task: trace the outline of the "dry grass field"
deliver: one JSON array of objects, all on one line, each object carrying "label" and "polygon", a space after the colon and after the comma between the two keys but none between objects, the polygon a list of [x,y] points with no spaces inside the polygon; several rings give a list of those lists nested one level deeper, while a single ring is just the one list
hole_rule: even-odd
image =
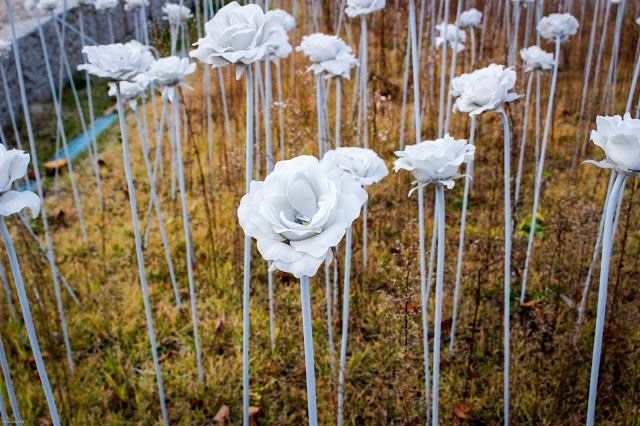
[{"label": "dry grass field", "polygon": [[[99,140],[105,212],[100,211],[89,157],[74,161],[90,242],[84,245],[66,169],[62,172],[59,196],[55,198],[52,176],[45,180],[47,200],[58,264],[84,305],[81,309],[64,293],[64,302],[77,372],[69,373],[48,266],[17,217],[8,220],[22,267],[46,364],[64,424],[159,424],[161,416],[138,273],[117,121]],[[205,385],[198,385],[186,266],[186,250],[179,197],[171,198],[170,149],[165,149],[159,191],[183,303],[183,310],[177,310],[157,223],[154,218],[145,260],[170,422],[177,424],[241,423],[242,419],[242,232],[235,213],[244,190],[244,79],[236,82],[232,69],[223,71],[233,134],[233,150],[229,150],[215,70],[211,75],[215,150],[213,169],[209,168],[203,66],[187,81],[194,91],[186,92],[187,134],[183,155],[195,258],[195,278]],[[511,415],[512,424],[579,424],[585,421],[597,296],[597,270],[588,301],[584,324],[574,346],[577,312],[563,300],[580,301],[600,218],[610,172],[581,164],[572,178],[570,169],[578,119],[592,10],[588,7],[579,32],[562,46],[556,98],[526,304],[518,303],[532,206],[535,159],[535,121],[531,115],[521,197],[514,228],[512,268]],[[382,182],[369,188],[369,266],[362,268],[362,219],[354,224],[354,249],[345,406],[345,424],[423,424],[425,411],[416,195],[409,197],[411,175],[391,172]],[[446,250],[440,404],[441,424],[498,424],[502,422],[503,339],[503,232],[502,127],[498,113],[487,113],[478,118],[475,170],[467,220],[466,246],[455,354],[448,353],[463,186],[462,179],[446,195]],[[307,410],[299,283],[289,274],[275,272],[275,353],[270,350],[267,266],[253,245],[251,311],[251,406],[258,408],[255,424],[305,424]],[[640,420],[640,266],[640,220],[637,181],[628,182],[613,252],[596,421],[600,424],[638,424]],[[399,147],[406,15],[404,0],[396,10],[392,1],[369,24],[370,145],[391,167]],[[317,154],[315,80],[306,72],[307,60],[298,52],[293,76],[289,58],[283,64],[286,157]],[[5,296],[0,297],[2,334],[25,422],[47,425],[49,415],[24,329],[12,319]],[[323,269],[311,281],[319,423],[336,423],[338,379],[330,370]],[[622,33],[615,112],[624,111],[636,57],[638,4],[629,2]],[[440,51],[431,51],[426,33],[420,90],[426,93],[423,139],[435,139],[437,130]],[[133,113],[127,115],[141,228],[146,222],[149,185]],[[481,66],[507,62],[504,36],[490,14]],[[353,80],[343,82],[342,146],[357,144],[356,115],[352,109]],[[45,110],[35,120],[42,163],[52,152],[56,135]],[[507,112],[512,126],[512,177],[522,134],[523,99],[509,104]],[[465,114],[453,112],[450,133],[457,138],[468,138],[469,120]],[[433,188],[427,187],[425,208],[428,250],[433,218]],[[168,54],[168,33],[155,30],[153,43],[164,56]],[[550,78],[546,72],[541,80],[543,126]],[[408,104],[405,143],[413,144],[412,105]],[[612,42],[612,18],[601,67],[606,74]],[[320,28],[331,32],[329,2],[325,2]],[[301,5],[296,39],[309,32]],[[94,97],[107,108],[106,87],[97,83]],[[602,158],[602,152],[590,146],[580,160]],[[470,67],[467,52],[458,57],[458,74]],[[347,20],[356,47],[360,22]],[[279,139],[277,110],[274,106],[274,146]],[[335,315],[333,324],[338,344],[341,316]],[[256,160],[264,177],[264,146]],[[328,111],[333,121],[335,95],[332,88]],[[525,93],[519,67],[517,93]],[[35,220],[33,227],[42,236],[42,222]],[[9,266],[4,249],[0,254],[5,267]],[[552,45],[543,41],[542,48],[552,52]],[[594,112],[603,114],[599,99]]]}]

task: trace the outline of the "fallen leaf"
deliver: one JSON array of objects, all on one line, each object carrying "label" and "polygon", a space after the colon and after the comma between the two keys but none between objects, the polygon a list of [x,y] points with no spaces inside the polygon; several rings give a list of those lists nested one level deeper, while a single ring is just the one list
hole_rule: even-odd
[{"label": "fallen leaf", "polygon": [[532,300],[527,302],[521,303],[521,306],[524,307],[530,307],[534,306],[539,303],[543,301],[543,299],[535,299],[537,300]]},{"label": "fallen leaf", "polygon": [[215,336],[220,336],[220,335],[223,331],[225,326],[226,320],[225,316],[223,314],[223,316],[219,318],[216,324],[214,331]]},{"label": "fallen leaf", "polygon": [[420,304],[411,302],[407,302],[405,305],[405,310],[407,313],[411,313],[412,312],[421,306]]},{"label": "fallen leaf", "polygon": [[249,408],[249,422],[251,426],[253,426],[257,425],[257,424],[254,417],[259,413],[260,409],[259,407],[253,407],[253,406]]},{"label": "fallen leaf", "polygon": [[469,412],[470,408],[468,404],[463,403],[459,403],[459,404],[454,405],[453,410],[454,408],[454,414],[460,419],[464,420],[468,419],[467,414]]},{"label": "fallen leaf", "polygon": [[220,407],[220,408],[213,419],[216,423],[224,425],[227,419],[228,420],[230,416],[230,410],[228,406],[224,405]]},{"label": "fallen leaf", "polygon": [[171,352],[169,352],[163,355],[158,358],[158,362],[161,363],[163,362],[171,356]]}]

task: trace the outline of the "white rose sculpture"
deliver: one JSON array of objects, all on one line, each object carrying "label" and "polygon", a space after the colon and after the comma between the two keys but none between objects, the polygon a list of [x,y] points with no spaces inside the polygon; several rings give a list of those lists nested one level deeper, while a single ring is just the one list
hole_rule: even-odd
[{"label": "white rose sculpture", "polygon": [[516,80],[516,72],[510,68],[505,68],[501,65],[492,64],[487,67],[477,70],[469,74],[463,74],[451,80],[451,93],[457,97],[454,108],[462,112],[466,112],[473,116],[489,111],[495,111],[500,109],[502,104],[517,99],[522,96],[509,91],[514,88]]},{"label": "white rose sculpture", "polygon": [[288,35],[283,25],[283,15],[272,11],[265,13],[257,4],[249,4],[243,7],[234,1],[219,10],[213,18],[205,24],[205,36],[193,44],[198,47],[188,54],[206,64],[211,64],[214,68],[223,67],[232,63],[236,65],[236,78],[239,79],[247,66],[271,56],[286,57],[292,49],[288,41]]},{"label": "white rose sculpture", "polygon": [[604,151],[606,158],[600,162],[590,160],[584,162],[599,166],[597,167],[612,169],[621,174],[628,176],[640,177],[640,120],[632,118],[630,114],[626,113],[623,118],[617,115],[611,117],[599,116],[596,119],[596,130],[592,131],[590,137],[591,141]]},{"label": "white rose sculpture", "polygon": [[[454,49],[455,48],[457,52],[463,51],[465,47],[464,44],[466,42],[467,38],[465,31],[459,28],[456,28],[456,25],[452,24],[446,24],[446,37],[447,43],[450,49]],[[445,23],[437,24],[435,29],[439,31],[439,36],[436,37],[436,47],[440,47],[444,42],[445,38]],[[457,45],[456,42],[456,29],[457,31]]]},{"label": "white rose sculpture", "polygon": [[566,13],[564,14],[554,13],[542,18],[541,18],[536,27],[539,34],[544,38],[550,41],[554,41],[558,38],[562,41],[567,40],[569,36],[575,35],[579,26],[577,19],[570,14]]},{"label": "white rose sculpture", "polygon": [[124,7],[125,11],[134,11],[139,9],[143,7],[148,7],[150,4],[149,0],[125,0],[125,4]]},{"label": "white rose sculpture", "polygon": [[472,7],[471,9],[464,11],[460,14],[459,23],[460,27],[467,28],[474,28],[481,24],[480,23],[482,19],[483,13]]},{"label": "white rose sculpture", "polygon": [[341,172],[350,175],[363,186],[369,186],[378,182],[388,175],[388,170],[384,162],[373,150],[369,149],[354,147],[344,147],[326,152],[322,160],[323,163],[331,164],[341,170]]},{"label": "white rose sculpture", "polygon": [[94,4],[95,9],[99,11],[105,11],[116,8],[119,4],[119,0],[96,0]]},{"label": "white rose sculpture", "polygon": [[349,18],[354,18],[358,16],[365,15],[375,12],[384,8],[386,4],[386,0],[347,0],[347,7],[345,8],[345,12]]},{"label": "white rose sculpture", "polygon": [[325,71],[327,78],[332,77],[337,77],[350,78],[350,71],[354,66],[358,66],[358,62],[352,53],[352,48],[347,45],[344,41],[337,36],[320,33],[316,33],[310,35],[304,36],[300,45],[295,50],[302,52],[313,64],[309,67],[308,71],[313,71],[316,75]]},{"label": "white rose sculpture", "polygon": [[249,193],[244,196],[238,209],[239,222],[246,235],[256,239],[259,252],[267,260],[272,260],[272,268],[291,273],[296,277],[313,276],[324,261],[333,259],[330,248],[338,244],[345,234],[346,230],[359,215],[361,208],[368,196],[358,182],[349,175],[343,174],[333,166],[320,163],[315,157],[301,156],[290,160],[278,162],[273,172],[267,176],[264,182],[252,181]]},{"label": "white rose sculpture", "polygon": [[190,61],[189,58],[180,58],[176,56],[168,56],[170,57],[161,58],[152,63],[148,71],[149,77],[163,87],[163,98],[172,100],[174,91],[176,86],[181,85],[187,88],[192,89],[184,84],[186,76],[194,73],[196,69],[196,64]]},{"label": "white rose sculpture", "polygon": [[30,191],[24,191],[20,192],[11,190],[12,183],[21,178],[26,174],[30,159],[30,155],[23,151],[14,149],[8,150],[0,143],[0,216],[8,216],[17,213],[25,208],[29,208],[34,219],[38,216],[40,209],[40,198],[34,193]]},{"label": "white rose sculpture", "polygon": [[[126,81],[120,82],[120,88],[122,100],[127,102],[132,108],[137,106],[136,100],[141,97],[143,97],[148,86],[151,80],[149,76],[145,73],[143,73],[134,78],[132,81]],[[112,97],[116,97],[116,90],[115,83],[109,83],[108,95]]]},{"label": "white rose sculpture", "polygon": [[284,10],[280,9],[275,9],[271,12],[278,17],[282,26],[285,30],[287,32],[291,31],[296,25],[295,18],[290,14]]},{"label": "white rose sculpture", "polygon": [[119,43],[106,45],[90,46],[84,46],[82,52],[86,54],[88,63],[79,65],[77,69],[81,71],[87,71],[89,73],[113,82],[122,81],[131,81],[138,75],[148,70],[154,59],[149,48],[134,40],[123,44]]},{"label": "white rose sculpture", "polygon": [[193,18],[193,14],[189,8],[185,6],[181,6],[180,4],[172,3],[167,2],[162,8],[162,11],[164,15],[162,19],[168,21],[172,25],[176,25],[180,22],[184,22]]},{"label": "white rose sculpture", "polygon": [[456,140],[447,133],[444,137],[433,141],[424,141],[419,144],[407,146],[404,151],[396,151],[395,153],[399,158],[394,163],[394,171],[397,172],[402,169],[411,171],[416,179],[419,186],[431,183],[443,185],[450,189],[454,187],[454,179],[461,177],[458,171],[460,165],[473,159],[475,147],[467,143],[465,139]]},{"label": "white rose sculpture", "polygon": [[531,71],[548,70],[552,68],[554,64],[554,55],[543,50],[536,45],[521,49],[520,55],[525,65],[525,71]]}]

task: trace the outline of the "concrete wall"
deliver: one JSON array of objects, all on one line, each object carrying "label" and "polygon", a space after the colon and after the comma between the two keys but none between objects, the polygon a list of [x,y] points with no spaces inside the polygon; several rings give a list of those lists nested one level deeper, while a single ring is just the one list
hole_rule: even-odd
[{"label": "concrete wall", "polygon": [[[52,98],[47,77],[40,38],[34,20],[27,23],[20,23],[19,31],[25,35],[18,34],[18,42],[28,99],[29,103],[46,101]],[[110,40],[108,25],[108,21],[104,12],[98,12],[91,6],[82,6],[86,35],[101,44],[108,44]],[[122,1],[119,6],[111,12],[115,41],[120,42],[133,39],[134,27],[133,12],[124,12]],[[43,16],[43,29],[54,76],[57,85],[59,69],[59,46],[53,20],[47,16],[45,21]],[[10,52],[7,58],[1,59],[7,71],[7,77],[11,99],[15,112],[19,118],[22,113],[22,109],[13,52]],[[67,29],[65,39],[65,49],[74,71],[77,65],[83,62],[81,51],[82,47],[79,35]],[[147,10],[149,28],[159,25],[167,25],[167,22],[162,20],[162,13],[161,8],[167,0],[150,0],[151,5]],[[10,122],[4,89],[0,86],[0,122],[6,129]],[[67,11],[65,20],[78,29],[80,10],[78,6]],[[11,38],[9,24],[0,29],[3,38]],[[190,5],[193,1],[183,1],[186,6]],[[31,28],[25,29],[24,26],[30,24]]]}]

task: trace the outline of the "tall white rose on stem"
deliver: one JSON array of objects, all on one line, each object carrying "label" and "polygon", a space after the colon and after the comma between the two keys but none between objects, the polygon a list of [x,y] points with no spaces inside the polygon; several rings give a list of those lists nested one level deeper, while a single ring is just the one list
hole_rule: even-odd
[{"label": "tall white rose on stem", "polygon": [[[328,151],[323,158],[322,162],[328,165],[332,165],[338,169],[344,174],[351,176],[366,190],[367,186],[377,183],[388,175],[388,170],[384,162],[374,151],[365,148],[343,147]],[[349,304],[350,292],[349,288],[351,268],[351,226],[347,231],[347,242],[345,264],[345,272],[343,296],[342,338],[340,356],[338,405],[338,424],[342,424],[343,416],[344,392],[344,378],[348,337]],[[331,359],[333,364],[333,341],[331,325],[331,312],[329,270],[327,265],[325,270],[327,279],[326,285],[327,289],[327,310],[330,338]],[[368,200],[363,205],[363,231],[366,236],[366,216]]]},{"label": "tall white rose on stem", "polygon": [[458,52],[462,52],[465,48],[464,44],[466,41],[466,32],[456,25],[452,24],[447,24],[443,23],[436,25],[436,29],[439,33],[439,36],[436,37],[436,47],[440,48],[443,44],[446,36],[447,43],[449,48]]},{"label": "tall white rose on stem", "polygon": [[465,28],[474,28],[480,25],[483,16],[482,12],[481,12],[474,8],[470,9],[462,12],[459,19],[460,27]]},{"label": "tall white rose on stem", "polygon": [[115,87],[122,140],[123,155],[134,233],[139,276],[142,288],[145,311],[154,364],[163,420],[164,424],[168,426],[168,420],[164,395],[162,376],[158,358],[155,335],[148,291],[140,231],[138,224],[138,218],[135,191],[131,168],[127,129],[120,85],[122,81],[133,81],[138,75],[147,71],[154,59],[149,51],[136,42],[131,42],[126,44],[91,46],[85,46],[83,50],[87,57],[87,63],[79,66],[78,70],[85,70],[94,75],[115,83]]},{"label": "tall white rose on stem", "polygon": [[[44,67],[54,108],[57,127],[60,134],[75,203],[82,234],[85,244],[89,244],[82,210],[82,206],[70,156],[68,150],[67,141],[62,113],[62,105],[58,101],[60,94],[57,92],[47,46],[47,42],[41,22],[39,10],[36,6],[33,10],[36,18],[36,29],[38,33],[43,56]],[[57,306],[60,317],[64,344],[71,373],[75,372],[75,366],[66,320],[66,316],[61,294],[52,242],[48,229],[48,221],[46,210],[43,204],[42,215],[49,260],[55,293]],[[34,156],[34,168],[36,175],[36,182],[39,197],[44,198],[44,192],[42,188],[42,183],[37,170],[37,155],[30,121],[27,105],[26,93],[24,93],[24,83],[18,50],[17,41],[14,30],[13,18],[9,4],[6,2],[9,13],[14,43],[14,54],[21,92],[21,96],[31,150]],[[65,69],[67,73],[72,74],[67,62]],[[51,11],[52,19],[55,13]],[[56,33],[59,28],[55,25]]]},{"label": "tall white rose on stem", "polygon": [[[445,24],[447,21],[440,23],[441,37],[440,36],[441,44],[444,37],[449,37],[450,41],[449,46],[452,51],[452,61],[449,74],[449,86],[451,86],[451,81],[455,76],[457,65],[457,54],[464,49],[464,45],[462,43],[466,42],[466,34],[464,30],[460,28],[460,16],[463,5],[463,0],[458,0],[457,4],[455,24],[446,30],[445,28],[452,24]],[[452,112],[452,104],[453,96],[449,91],[447,98],[444,128],[442,130],[445,134],[449,132],[451,112]],[[442,55],[444,56],[448,53],[443,49]],[[436,46],[439,46],[438,39],[436,37]],[[433,252],[432,250],[431,259],[432,264]]]},{"label": "tall white rose on stem", "polygon": [[150,0],[124,0],[124,10],[134,13],[134,29],[135,39],[148,45],[148,38],[146,22],[146,9],[150,4]]},{"label": "tall white rose on stem", "polygon": [[[528,7],[528,3],[533,3],[534,0],[511,0],[514,4],[514,13],[513,11],[515,26],[511,35],[511,40],[508,40],[508,67],[515,67],[516,65],[518,47],[519,33],[520,22],[521,8],[521,2],[524,7]],[[527,28],[528,31],[528,25]]]},{"label": "tall white rose on stem", "polygon": [[[287,57],[293,51],[287,40],[273,55],[266,58],[264,62],[264,96],[263,111],[265,131],[265,144],[266,174],[268,174],[273,170],[274,164],[274,157],[272,143],[272,128],[271,109],[270,105],[274,105],[273,96],[271,61],[276,65],[276,72],[278,96],[279,131],[281,158],[285,160],[284,121],[284,108],[282,84],[281,60]],[[273,272],[270,267],[267,274],[268,278],[269,308],[271,348],[275,352],[275,321],[273,287]],[[295,18],[287,12],[281,9],[276,9],[271,12],[275,17],[273,18],[287,33],[296,27]],[[269,2],[265,2],[265,8],[269,11]],[[268,262],[269,267],[272,265]]]},{"label": "tall white rose on stem", "polygon": [[[40,210],[41,201],[37,194],[28,191],[22,192],[12,191],[11,187],[13,182],[23,177],[26,173],[30,158],[29,154],[13,149],[8,152],[4,146],[0,144],[0,230],[8,255],[29,340],[50,412],[53,425],[60,425],[59,415],[44,363],[33,321],[19,263],[15,251],[10,234],[3,218],[18,212],[26,208],[30,209],[33,218],[37,217]],[[16,411],[17,419],[21,417]]]},{"label": "tall white rose on stem", "polygon": [[533,79],[534,75],[536,75],[541,71],[552,69],[555,61],[552,53],[546,52],[539,47],[534,45],[527,48],[521,49],[520,54],[524,67],[524,71],[530,73],[528,79],[525,97],[525,107],[524,111],[522,136],[519,155],[518,166],[515,185],[513,222],[515,223],[516,219],[516,215],[519,205],[519,197],[525,150],[528,127],[529,105],[531,94]]},{"label": "tall white rose on stem", "polygon": [[[509,377],[510,319],[511,233],[510,147],[510,135],[508,119],[502,105],[517,99],[521,96],[510,91],[515,87],[517,75],[512,68],[505,68],[501,65],[492,64],[487,67],[468,74],[464,74],[453,80],[450,86],[454,96],[458,96],[454,107],[462,112],[467,112],[472,117],[488,111],[494,111],[501,114],[504,132],[504,223],[505,254],[504,259],[504,414],[505,424],[508,424],[509,416]],[[472,173],[472,169],[468,169],[468,174]],[[462,231],[461,239],[465,238]],[[458,303],[454,300],[454,306]]]},{"label": "tall white rose on stem", "polygon": [[472,8],[461,13],[458,21],[460,27],[469,29],[471,58],[470,64],[472,70],[475,69],[476,39],[475,41],[475,28],[479,26],[483,16],[482,12],[481,12],[474,8]]},{"label": "tall white rose on stem", "polygon": [[210,64],[215,68],[227,66],[232,63],[236,65],[236,78],[239,79],[244,71],[252,64],[263,60],[267,57],[273,55],[285,55],[283,50],[290,51],[291,47],[288,42],[288,35],[281,23],[283,19],[281,15],[272,11],[265,13],[260,6],[253,4],[240,6],[235,0],[219,10],[213,18],[205,24],[205,37],[198,40],[194,45],[198,48],[190,52],[190,56],[199,59],[202,63]]},{"label": "tall white rose on stem", "polygon": [[386,0],[347,0],[347,6],[345,12],[348,17],[353,18],[358,16],[367,15],[382,9],[386,6]]},{"label": "tall white rose on stem", "polygon": [[[85,244],[89,244],[85,225],[83,212],[72,163],[67,147],[67,139],[65,129],[64,121],[62,117],[62,105],[58,101],[60,95],[57,90],[47,47],[47,39],[44,33],[39,9],[43,8],[49,12],[51,17],[55,17],[53,2],[46,1],[32,9],[36,19],[36,30],[38,34],[42,51],[46,78],[48,83],[50,93],[54,106],[55,117],[57,126],[60,130],[59,134],[62,141],[62,145],[66,160],[67,169],[69,173],[73,194],[81,230]],[[66,349],[71,371],[74,372],[74,366],[70,344],[67,344]],[[66,344],[68,341],[68,334],[63,330],[64,337]],[[70,73],[69,67],[65,67],[64,69]],[[62,49],[61,58],[64,58],[64,52]],[[54,25],[57,33],[58,26]],[[58,303],[59,307],[62,304]]]},{"label": "tall white rose on stem", "polygon": [[193,18],[191,11],[189,8],[180,4],[167,2],[162,8],[162,11],[164,15],[162,19],[169,21],[170,30],[171,50],[171,54],[175,56],[177,45],[177,41],[180,30],[183,23]]},{"label": "tall white rose on stem", "polygon": [[[283,161],[285,152],[284,143],[284,107],[282,89],[282,79],[280,65],[280,60],[286,58],[293,51],[287,40],[274,54],[267,57],[264,61],[264,88],[263,111],[265,131],[265,149],[266,175],[273,171],[274,159],[272,143],[272,128],[271,109],[270,105],[273,105],[273,88],[271,62],[275,63],[277,72],[278,103],[280,132],[280,146],[281,154]],[[273,353],[275,350],[275,320],[273,290],[273,271],[269,268],[267,273],[268,278],[270,331],[271,347]],[[273,18],[287,33],[295,27],[295,20],[292,15],[281,9],[276,9],[271,12],[276,17]],[[265,9],[269,9],[268,0],[265,4]],[[256,87],[256,95],[259,99],[258,91],[258,87]],[[257,75],[258,79],[261,77]]]},{"label": "tall white rose on stem", "polygon": [[325,145],[326,136],[324,133],[325,126],[324,119],[326,115],[322,79],[324,73],[327,72],[327,77],[336,76],[340,77],[345,76],[348,78],[350,69],[356,61],[352,54],[352,49],[339,37],[320,33],[317,33],[306,36],[304,36],[301,43],[296,49],[308,57],[312,64],[307,71],[313,71],[316,76],[316,97],[317,101],[319,156],[322,158],[326,150]]},{"label": "tall white rose on stem", "polygon": [[252,181],[248,193],[242,198],[238,211],[239,222],[248,238],[256,237],[259,253],[267,260],[271,261],[271,268],[292,273],[296,278],[300,277],[309,417],[310,425],[317,425],[315,378],[309,290],[309,277],[314,276],[323,262],[332,260],[332,248],[338,244],[350,228],[353,221],[359,216],[361,207],[367,198],[367,194],[355,179],[330,163],[320,163],[315,157],[301,156],[290,160],[278,162],[273,171],[263,182]]},{"label": "tall white rose on stem", "polygon": [[191,305],[192,321],[194,332],[199,385],[202,385],[204,380],[202,367],[197,315],[197,308],[192,261],[195,257],[191,243],[190,223],[186,197],[186,188],[184,180],[184,166],[182,156],[180,121],[181,117],[177,87],[183,85],[187,76],[195,72],[196,64],[190,62],[189,58],[180,58],[174,56],[159,59],[151,65],[148,72],[149,76],[163,87],[163,100],[166,104],[168,99],[171,104],[176,157],[174,162],[177,166],[178,183],[180,192],[186,245],[186,256]]},{"label": "tall white rose on stem", "polygon": [[[188,55],[216,68],[224,67],[232,63],[236,65],[236,76],[238,80],[246,70],[246,192],[249,193],[252,176],[253,158],[252,154],[253,144],[253,77],[251,65],[272,56],[277,57],[285,56],[291,49],[288,40],[288,36],[283,24],[285,20],[281,14],[270,11],[266,13],[256,4],[241,6],[235,1],[220,9],[213,18],[205,24],[205,36],[193,45],[198,47]],[[249,349],[251,236],[245,236],[244,249],[243,317],[243,417],[245,426],[249,424]]]},{"label": "tall white rose on stem", "polygon": [[[38,196],[42,200],[41,209],[41,215],[46,244],[46,254],[52,276],[63,332],[67,335],[65,316],[57,274],[58,270],[55,259],[53,245],[49,229],[47,213],[44,202],[44,192],[39,167],[34,134],[31,120],[28,100],[23,70],[21,63],[21,56],[16,31],[16,27],[11,4],[9,0],[5,0],[6,9],[9,20],[9,27],[11,35],[13,56],[15,63],[19,91],[25,125],[33,162],[33,168]],[[58,426],[60,422],[55,401],[48,380],[37,342],[32,336],[35,337],[35,329],[30,327],[32,332],[29,337],[35,360],[37,369],[45,391],[45,396],[53,424]],[[5,241],[9,253],[13,253],[12,269],[17,287],[22,290],[19,293],[20,302],[23,306],[23,314],[26,324],[33,324],[28,306],[28,302],[14,249],[7,231],[3,236],[7,237]],[[67,354],[72,363],[69,350]]]},{"label": "tall white rose on stem", "polygon": [[[156,170],[152,170],[148,149],[149,143],[147,136],[143,130],[143,121],[140,116],[140,109],[137,102],[140,97],[144,99],[146,90],[150,82],[150,79],[146,73],[138,75],[132,82],[120,82],[120,86],[121,98],[134,110],[137,126],[150,185],[150,204],[152,208],[155,207],[159,227],[169,271],[171,281],[177,306],[179,310],[182,308],[181,300],[174,270],[170,247],[166,233],[161,207],[156,188]],[[116,96],[116,83],[109,83],[109,87],[108,96]],[[160,120],[160,128],[164,127],[164,120],[166,113],[166,104],[164,106]],[[150,209],[147,214],[148,218],[148,225],[151,223],[152,212]],[[157,152],[157,158],[160,159],[161,153]],[[160,140],[156,148],[160,148]]]},{"label": "tall white rose on stem", "polygon": [[561,41],[565,41],[571,36],[577,34],[577,30],[579,26],[577,19],[568,13],[553,13],[542,18],[537,24],[536,28],[540,35],[542,37],[550,41],[555,41],[558,37]]},{"label": "tall white rose on stem", "polygon": [[138,42],[134,40],[124,44],[120,43],[95,46],[84,46],[82,51],[87,57],[87,62],[78,66],[78,70],[83,71],[87,71],[91,74],[111,82],[131,81],[140,74],[148,70],[151,65],[155,60],[149,49]]},{"label": "tall white rose on stem", "polygon": [[552,14],[541,19],[538,23],[537,30],[541,36],[549,41],[555,42],[555,49],[553,71],[545,124],[543,136],[535,179],[534,196],[529,237],[524,269],[522,276],[522,284],[520,302],[523,303],[525,299],[530,260],[535,234],[538,207],[540,195],[541,185],[544,169],[544,164],[552,116],[553,106],[555,94],[560,56],[560,46],[562,41],[566,41],[570,35],[576,34],[578,26],[577,20],[569,14]]},{"label": "tall white rose on stem", "polygon": [[[444,30],[444,28],[450,24],[445,25],[446,20],[440,25],[443,30],[440,37],[451,37],[452,39],[450,45],[452,52],[452,60],[449,77],[449,86],[451,86],[451,80],[455,77],[457,65],[457,55],[465,47],[462,43],[466,42],[466,34],[464,30],[460,28],[460,17],[463,6],[463,0],[458,0],[456,11],[455,25],[450,29]],[[453,97],[451,93],[448,93],[447,100],[444,129],[442,131],[445,133],[449,133],[450,120],[452,109],[452,103]],[[446,55],[448,53],[443,49],[442,55]],[[431,264],[433,257],[433,251],[432,249],[431,260]],[[436,38],[436,45],[438,45],[438,41]],[[434,239],[431,244],[433,245]]]},{"label": "tall white rose on stem", "polygon": [[[442,41],[441,67],[440,74],[440,95],[439,102],[438,125],[438,138],[442,138],[445,132],[444,129],[445,107],[445,96],[448,96],[445,92],[447,68],[447,44],[449,43],[448,36],[448,25],[444,25],[441,33]],[[444,14],[442,22],[447,23],[449,22],[450,0],[444,0]],[[434,229],[434,235],[435,233],[435,227]]]},{"label": "tall white rose on stem", "polygon": [[605,316],[610,259],[613,245],[613,219],[615,214],[616,206],[623,197],[624,185],[627,177],[640,177],[640,120],[631,118],[628,112],[623,118],[619,116],[607,117],[597,117],[596,121],[597,129],[591,133],[591,141],[604,151],[606,158],[601,161],[585,161],[599,167],[613,170],[617,176],[605,205],[604,227],[596,324],[591,370],[587,418],[587,426],[594,424],[598,380]]},{"label": "tall white rose on stem", "polygon": [[[367,15],[384,8],[386,4],[386,0],[347,0],[347,6],[345,10],[346,15],[350,18],[360,17],[361,28],[359,52],[360,60],[360,76],[359,95],[358,132],[358,146],[361,140],[363,148],[368,148],[368,52],[368,38]],[[366,239],[363,243],[363,266],[366,271],[368,261]]]},{"label": "tall white rose on stem", "polygon": [[[89,73],[85,71],[85,77],[87,97],[87,102],[89,109],[89,114],[91,141],[91,145],[93,152],[92,164],[96,178],[96,188],[98,193],[100,210],[104,210],[104,206],[102,186],[98,161],[99,153],[95,128],[95,115],[93,103],[93,95],[92,91],[91,78]],[[94,0],[80,0],[78,10],[77,8],[80,33],[80,40],[83,46],[86,44],[86,37],[84,21],[84,14],[85,6],[92,6],[95,4]],[[75,84],[71,84],[72,91],[74,95],[83,132],[87,132],[87,128],[83,116],[83,110],[81,106]],[[71,68],[69,64],[68,58],[66,58],[68,75],[70,82],[72,82],[71,73]],[[63,39],[60,31],[56,26],[56,32],[62,46]],[[60,49],[61,53],[64,52],[64,49]]]},{"label": "tall white rose on stem", "polygon": [[[394,162],[394,171],[405,170],[411,171],[415,178],[417,186],[409,194],[418,189],[420,259],[421,269],[424,269],[425,258],[424,251],[424,236],[423,187],[433,183],[436,187],[436,213],[434,219],[437,223],[437,249],[436,302],[433,358],[432,409],[432,421],[434,425],[438,424],[439,374],[442,307],[444,260],[445,228],[444,186],[451,189],[454,185],[454,180],[461,176],[458,172],[460,165],[473,159],[475,147],[463,139],[457,140],[447,134],[444,138],[422,142],[416,145],[409,146],[403,151],[397,151],[396,155],[400,158]],[[426,294],[422,294],[423,300],[427,299]],[[428,332],[424,329],[425,339]]]},{"label": "tall white rose on stem", "polygon": [[[360,62],[360,85],[358,89],[360,97],[358,127],[358,133],[359,141],[362,140],[364,148],[368,148],[368,57],[367,53],[368,47],[368,42],[367,15],[382,9],[386,6],[386,0],[347,0],[347,6],[344,13],[350,18],[360,17],[361,28],[359,52]],[[366,269],[366,249],[364,252],[364,265]]]},{"label": "tall white rose on stem", "polygon": [[[405,145],[405,139],[404,135],[405,125],[405,118],[410,65],[408,60],[411,59],[411,70],[413,82],[413,119],[415,143],[418,144],[422,141],[422,121],[420,103],[420,70],[419,65],[420,61],[418,31],[416,23],[416,13],[414,0],[409,0],[408,5],[408,30],[406,42],[406,50],[404,62],[404,70],[402,104],[400,130],[400,149],[403,150]],[[430,417],[430,388],[428,336],[423,334],[423,345],[425,376],[424,380],[425,384],[425,416],[428,424]],[[423,332],[428,331],[427,322],[427,305],[425,297],[426,291],[426,269],[421,264],[420,275],[422,302],[421,311],[423,327]]]},{"label": "tall white rose on stem", "polygon": [[[284,106],[282,84],[281,58],[277,57],[274,62],[276,66],[277,74],[278,103],[280,138],[280,143],[281,159],[285,160],[285,146],[284,137],[285,133],[284,128]],[[295,28],[296,24],[295,18],[287,12],[281,9],[276,9],[272,11],[281,17],[281,23],[286,32],[290,32]],[[294,59],[291,62],[292,68],[294,65]]]},{"label": "tall white rose on stem", "polygon": [[94,4],[96,11],[106,13],[109,35],[110,43],[115,43],[115,37],[114,33],[112,16],[113,10],[119,5],[119,0],[96,0]]}]

